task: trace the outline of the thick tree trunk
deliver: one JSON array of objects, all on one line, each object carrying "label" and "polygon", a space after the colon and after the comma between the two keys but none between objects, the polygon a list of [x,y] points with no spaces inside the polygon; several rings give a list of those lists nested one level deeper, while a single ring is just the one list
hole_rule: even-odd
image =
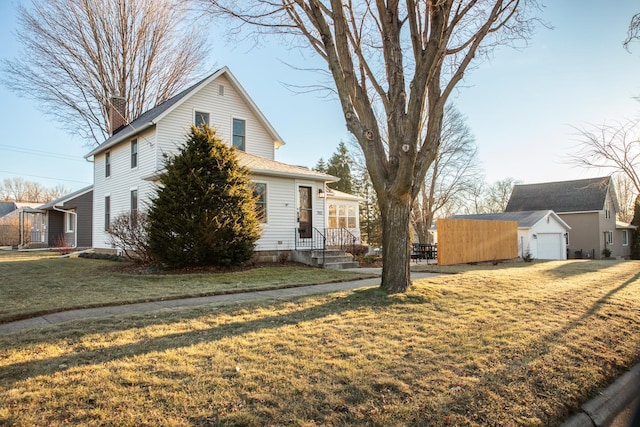
[{"label": "thick tree trunk", "polygon": [[411,205],[410,197],[408,194],[405,198],[399,199],[389,199],[385,206],[381,207],[383,226],[383,263],[381,288],[388,293],[398,293],[405,292],[410,288],[411,284],[409,269],[410,265],[409,232]]},{"label": "thick tree trunk", "polygon": [[634,207],[634,215],[631,224],[636,226],[637,228],[631,232],[632,241],[631,242],[631,249],[630,258],[636,260],[640,260],[640,195],[638,195],[635,200]]}]

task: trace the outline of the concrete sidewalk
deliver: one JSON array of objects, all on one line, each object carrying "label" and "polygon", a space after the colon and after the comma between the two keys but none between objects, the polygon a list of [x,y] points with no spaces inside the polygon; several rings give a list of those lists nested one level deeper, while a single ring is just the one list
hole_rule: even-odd
[{"label": "concrete sidewalk", "polygon": [[[368,279],[288,288],[272,290],[209,296],[122,305],[64,311],[8,323],[0,324],[0,334],[7,334],[36,328],[40,328],[65,322],[118,315],[137,314],[146,313],[160,310],[200,306],[206,305],[218,306],[265,300],[280,300],[301,296],[356,289],[366,287],[372,287],[380,285],[380,277]],[[438,274],[431,273],[411,272],[412,279],[417,279],[437,276]],[[356,269],[360,272],[378,274],[381,269]]]}]

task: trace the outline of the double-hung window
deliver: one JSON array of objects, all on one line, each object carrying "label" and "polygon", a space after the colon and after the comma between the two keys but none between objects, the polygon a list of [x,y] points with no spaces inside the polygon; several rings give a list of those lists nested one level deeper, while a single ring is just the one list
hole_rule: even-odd
[{"label": "double-hung window", "polygon": [[627,246],[628,244],[628,231],[626,230],[622,230],[622,244],[623,246]]},{"label": "double-hung window", "polygon": [[73,233],[75,229],[75,222],[74,220],[75,214],[74,214],[70,212],[65,212],[64,217],[65,215],[65,232],[68,233]]},{"label": "double-hung window", "polygon": [[199,111],[195,111],[195,116],[194,120],[195,126],[201,128],[205,125],[209,126],[210,122],[209,121],[210,117],[209,113]]},{"label": "double-hung window", "polygon": [[109,151],[108,150],[105,154],[105,177],[110,177],[111,173],[111,156]]},{"label": "double-hung window", "polygon": [[253,183],[253,194],[255,199],[256,207],[256,212],[259,222],[263,223],[267,222],[267,183]]},{"label": "double-hung window", "polygon": [[132,189],[130,195],[130,215],[131,221],[135,223],[137,221],[138,209],[138,190],[136,189]]},{"label": "double-hung window", "polygon": [[104,228],[105,230],[109,230],[110,226],[110,196],[106,196],[105,198],[104,215]]},{"label": "double-hung window", "polygon": [[232,145],[237,149],[241,151],[245,151],[246,129],[246,124],[245,120],[237,119],[233,118],[233,130]]},{"label": "double-hung window", "polygon": [[608,231],[606,232],[605,233],[605,239],[607,244],[613,244],[613,232],[609,231]]},{"label": "double-hung window", "polygon": [[131,141],[131,168],[136,168],[138,165],[138,143],[137,139],[135,139]]}]

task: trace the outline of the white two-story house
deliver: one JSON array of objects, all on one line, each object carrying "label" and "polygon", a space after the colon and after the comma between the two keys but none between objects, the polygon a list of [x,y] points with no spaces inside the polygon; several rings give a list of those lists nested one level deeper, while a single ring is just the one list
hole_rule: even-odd
[{"label": "white two-story house", "polygon": [[[112,135],[84,157],[94,161],[93,214],[92,246],[99,249],[113,249],[106,230],[111,220],[120,214],[147,209],[158,184],[157,177],[164,167],[164,154],[174,155],[185,141],[191,126],[206,123],[216,130],[216,135],[236,148],[239,162],[250,170],[255,190],[259,197],[257,209],[261,209],[262,233],[255,249],[265,256],[274,258],[284,251],[305,248],[320,248],[337,235],[346,233],[352,242],[354,237],[359,241],[359,227],[357,210],[354,221],[343,222],[346,226],[338,233],[334,230],[336,221],[329,227],[329,206],[342,205],[357,206],[357,199],[340,198],[334,201],[325,184],[337,181],[335,177],[301,167],[274,161],[274,152],[285,143],[228,69],[224,67],[192,86],[127,123],[122,118],[122,101],[115,98],[112,103],[111,119]],[[353,215],[353,207],[340,210]]]}]

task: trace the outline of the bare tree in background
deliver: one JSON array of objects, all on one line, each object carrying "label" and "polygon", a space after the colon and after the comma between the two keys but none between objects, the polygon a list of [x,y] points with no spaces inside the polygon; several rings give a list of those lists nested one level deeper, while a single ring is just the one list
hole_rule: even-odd
[{"label": "bare tree in background", "polygon": [[630,223],[633,219],[635,200],[638,194],[631,180],[624,174],[617,173],[613,175],[613,182],[620,209],[618,213],[617,219],[623,222]]},{"label": "bare tree in background", "polygon": [[[410,214],[414,199],[420,191],[426,172],[435,158],[440,140],[445,103],[474,59],[482,58],[497,45],[526,39],[531,33],[534,21],[525,15],[538,3],[534,0],[393,0],[384,1],[324,0],[203,0],[209,3],[213,11],[238,20],[239,26],[249,24],[260,34],[290,35],[313,49],[326,63],[349,131],[354,135],[364,155],[373,186],[377,195],[383,226],[383,267],[381,287],[389,293],[404,292],[410,287],[409,266],[409,238]],[[385,118],[379,121],[376,112]]]},{"label": "bare tree in background", "polygon": [[445,217],[457,209],[461,198],[465,198],[468,191],[474,184],[482,179],[477,161],[477,148],[472,134],[465,122],[464,116],[454,107],[448,105],[445,109],[442,127],[442,132],[440,144],[437,148],[436,156],[427,172],[421,189],[415,200],[411,216],[411,221],[420,243],[428,243],[430,239],[428,231],[432,225],[437,213],[442,212]]},{"label": "bare tree in background", "polygon": [[181,88],[199,76],[208,51],[205,34],[206,26],[196,25],[181,0],[32,0],[31,7],[18,6],[19,27],[17,37],[22,49],[17,59],[3,61],[3,83],[13,91],[39,101],[43,111],[53,117],[61,128],[86,140],[89,145],[102,142],[109,133],[109,105],[111,97],[120,96],[126,99],[126,112],[125,123],[173,95]]},{"label": "bare tree in background", "polygon": [[16,178],[5,178],[0,185],[0,201],[31,202],[44,203],[60,197],[68,192],[63,186],[59,185],[52,188],[47,188],[37,182],[27,181],[22,178],[14,177]]},{"label": "bare tree in background", "polygon": [[495,182],[491,185],[485,188],[485,193],[482,213],[499,213],[505,210],[513,190],[514,185],[518,184],[520,182],[511,177],[505,178]]},{"label": "bare tree in background", "polygon": [[624,47],[628,49],[629,45],[632,41],[640,39],[640,12],[632,17],[629,27],[628,32],[627,38],[624,42]]},{"label": "bare tree in background", "polygon": [[597,169],[607,171],[612,174],[624,175],[633,187],[636,195],[634,202],[633,217],[631,223],[639,228],[632,232],[631,258],[640,260],[640,123],[637,119],[621,123],[616,123],[609,125],[596,126],[586,129],[579,129],[582,141],[578,146],[576,152],[570,156],[570,162],[577,166]]}]

